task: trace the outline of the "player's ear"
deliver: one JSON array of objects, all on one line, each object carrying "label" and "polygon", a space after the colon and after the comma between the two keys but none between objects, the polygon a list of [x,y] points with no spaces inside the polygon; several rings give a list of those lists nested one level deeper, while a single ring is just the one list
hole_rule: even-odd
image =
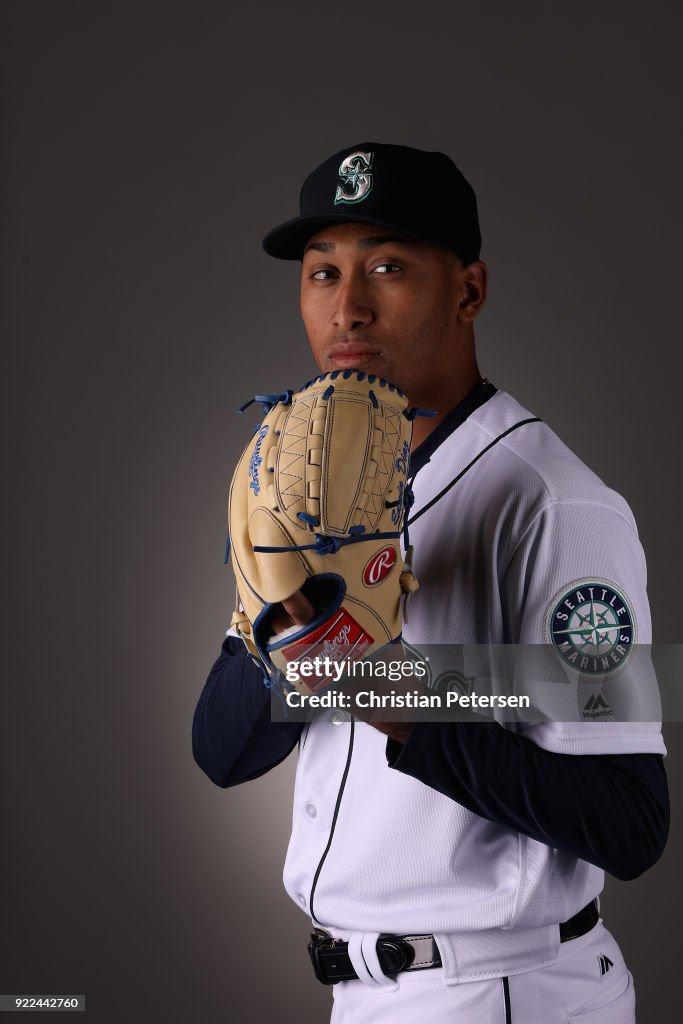
[{"label": "player's ear", "polygon": [[478,260],[466,265],[461,265],[459,276],[459,295],[458,318],[464,322],[471,322],[477,317],[483,306],[486,299],[488,280],[488,268],[483,261]]}]

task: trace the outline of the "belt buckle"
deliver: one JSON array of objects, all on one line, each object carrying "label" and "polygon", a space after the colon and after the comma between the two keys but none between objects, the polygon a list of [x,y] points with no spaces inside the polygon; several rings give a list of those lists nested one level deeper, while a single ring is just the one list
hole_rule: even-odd
[{"label": "belt buckle", "polygon": [[341,942],[324,930],[316,928],[311,934],[310,940],[308,946],[308,951],[316,978],[317,980],[326,985],[331,985],[335,983],[330,980],[324,972],[320,964],[319,953],[322,949],[331,949]]},{"label": "belt buckle", "polygon": [[415,949],[410,942],[401,937],[391,934],[381,934],[377,942],[377,952],[380,965],[384,973],[391,976],[410,969],[416,955]]},{"label": "belt buckle", "polygon": [[342,941],[334,937],[324,929],[317,928],[311,933],[309,946],[313,944],[317,947],[332,948]]}]

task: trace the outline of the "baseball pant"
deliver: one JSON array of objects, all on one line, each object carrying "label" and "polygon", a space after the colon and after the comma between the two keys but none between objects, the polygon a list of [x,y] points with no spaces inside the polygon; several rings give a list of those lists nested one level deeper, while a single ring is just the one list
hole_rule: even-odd
[{"label": "baseball pant", "polygon": [[333,987],[334,1001],[331,1024],[452,1024],[635,1024],[635,996],[632,978],[614,938],[600,922],[584,936],[561,944],[558,959],[553,964],[506,978],[446,985],[440,969],[400,973],[393,984],[381,987],[359,980],[341,982]]}]

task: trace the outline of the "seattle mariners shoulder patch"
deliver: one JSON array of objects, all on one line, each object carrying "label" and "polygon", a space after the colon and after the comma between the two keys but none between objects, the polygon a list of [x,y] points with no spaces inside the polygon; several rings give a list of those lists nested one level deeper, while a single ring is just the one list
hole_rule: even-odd
[{"label": "seattle mariners shoulder patch", "polygon": [[575,582],[558,592],[548,606],[545,619],[545,633],[547,641],[552,644],[563,662],[581,672],[591,675],[604,675],[622,669],[629,659],[636,640],[636,623],[632,609],[623,593],[610,581],[589,578]]}]

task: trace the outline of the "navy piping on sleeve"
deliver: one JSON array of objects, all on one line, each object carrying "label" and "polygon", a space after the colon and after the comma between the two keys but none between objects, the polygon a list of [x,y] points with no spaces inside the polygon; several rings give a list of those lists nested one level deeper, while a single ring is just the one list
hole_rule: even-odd
[{"label": "navy piping on sleeve", "polygon": [[195,709],[192,730],[193,755],[198,765],[216,785],[225,788],[259,777],[284,760],[298,742],[303,726],[301,722],[271,723],[270,692],[263,684],[261,672],[252,661],[239,638],[228,637],[223,644],[221,654],[213,666]]},{"label": "navy piping on sleeve", "polygon": [[669,830],[669,798],[662,755],[643,753],[592,755],[574,755],[547,751],[522,736],[493,723],[415,723],[404,746],[391,738],[386,746],[389,766],[422,782],[484,818],[514,830],[554,848],[566,851],[599,867],[621,880],[636,878],[655,863],[663,852]]}]

